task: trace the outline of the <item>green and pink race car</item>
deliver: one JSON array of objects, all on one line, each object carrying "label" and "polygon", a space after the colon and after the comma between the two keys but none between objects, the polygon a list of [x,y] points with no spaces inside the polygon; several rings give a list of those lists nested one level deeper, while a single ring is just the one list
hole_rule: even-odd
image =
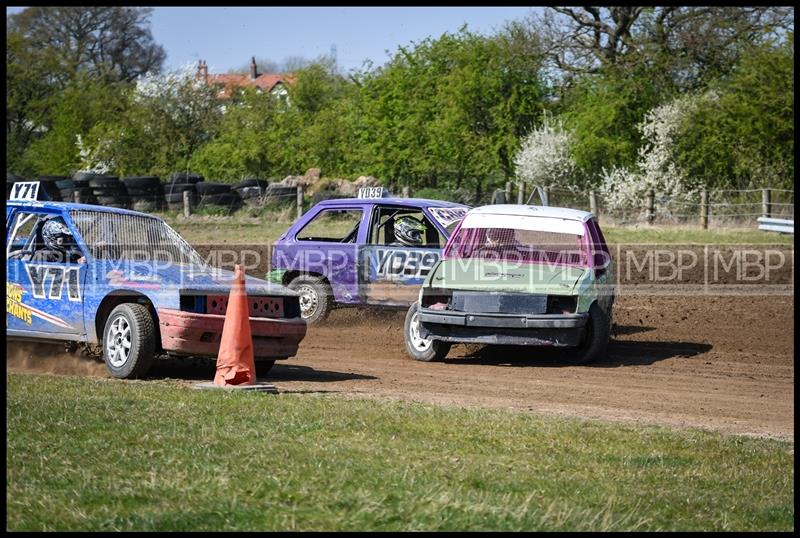
[{"label": "green and pink race car", "polygon": [[469,210],[444,247],[442,258],[429,272],[420,290],[417,302],[411,305],[406,316],[405,335],[407,351],[415,360],[430,361],[444,358],[453,343],[547,346],[565,347],[564,361],[574,364],[587,363],[602,356],[609,338],[614,296],[611,256],[596,218],[590,213],[573,209],[522,205],[490,205]]}]

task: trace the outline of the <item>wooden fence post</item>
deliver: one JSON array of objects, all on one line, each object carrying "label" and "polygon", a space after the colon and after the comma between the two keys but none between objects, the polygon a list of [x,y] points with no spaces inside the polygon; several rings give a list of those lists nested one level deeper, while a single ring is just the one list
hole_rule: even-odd
[{"label": "wooden fence post", "polygon": [[183,190],[183,210],[184,216],[188,218],[191,214],[191,195],[192,193],[188,190]]},{"label": "wooden fence post", "polygon": [[75,189],[77,190],[73,191],[73,197],[74,203],[78,203],[78,204],[82,203],[81,198],[81,196],[79,190]]},{"label": "wooden fence post", "polygon": [[544,198],[541,203],[545,206],[549,206],[552,205],[551,202],[551,193],[550,195],[551,190],[550,186],[544,186],[542,190],[543,190]]},{"label": "wooden fence post", "polygon": [[407,186],[403,186],[402,191],[402,197],[405,198],[410,198],[410,187],[406,185]]},{"label": "wooden fence post", "polygon": [[589,191],[589,196],[590,212],[593,214],[599,219],[596,194],[594,190]]},{"label": "wooden fence post", "polygon": [[505,185],[505,203],[511,203],[512,189],[512,182],[508,181]]},{"label": "wooden fence post", "polygon": [[520,204],[524,204],[525,202],[524,196],[525,192],[524,182],[520,181],[518,183],[518,199],[517,203]]},{"label": "wooden fence post", "polygon": [[701,192],[701,201],[700,205],[701,219],[701,224],[703,229],[708,229],[709,211],[709,199],[707,190],[703,189]]},{"label": "wooden fence post", "polygon": [[655,199],[654,194],[654,190],[650,189],[647,193],[646,202],[646,219],[648,224],[652,224],[654,220],[655,215],[654,206]]},{"label": "wooden fence post", "polygon": [[767,188],[762,190],[762,216],[767,217],[771,217],[771,190]]},{"label": "wooden fence post", "polygon": [[297,186],[296,198],[297,214],[297,218],[301,217],[303,213],[303,196],[304,198],[303,187],[300,185]]}]

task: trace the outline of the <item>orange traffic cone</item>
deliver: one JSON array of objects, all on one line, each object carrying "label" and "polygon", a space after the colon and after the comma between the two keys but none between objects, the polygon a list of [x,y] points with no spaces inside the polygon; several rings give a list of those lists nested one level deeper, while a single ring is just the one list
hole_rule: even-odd
[{"label": "orange traffic cone", "polygon": [[249,317],[248,299],[246,295],[244,274],[239,265],[236,265],[233,281],[229,297],[217,361],[214,384],[222,387],[232,385],[255,385],[256,377],[254,354]]}]

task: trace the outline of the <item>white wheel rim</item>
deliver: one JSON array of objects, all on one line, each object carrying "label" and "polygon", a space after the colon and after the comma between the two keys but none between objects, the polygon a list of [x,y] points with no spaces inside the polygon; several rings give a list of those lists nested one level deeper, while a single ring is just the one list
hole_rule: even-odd
[{"label": "white wheel rim", "polygon": [[427,351],[432,346],[432,339],[425,339],[420,336],[418,312],[415,312],[412,317],[409,328],[409,340],[412,346],[416,351],[421,352]]},{"label": "white wheel rim", "polygon": [[125,364],[129,358],[131,346],[131,327],[127,320],[124,316],[120,315],[112,321],[106,340],[106,357],[111,365],[118,368]]},{"label": "white wheel rim", "polygon": [[318,297],[313,287],[304,284],[298,287],[297,290],[300,294],[299,300],[301,309],[301,314],[304,319],[312,316],[318,308]]}]

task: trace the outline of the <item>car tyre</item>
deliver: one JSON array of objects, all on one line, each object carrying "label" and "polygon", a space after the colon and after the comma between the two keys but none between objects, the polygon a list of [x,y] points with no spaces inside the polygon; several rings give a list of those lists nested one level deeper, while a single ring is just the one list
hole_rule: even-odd
[{"label": "car tyre", "polygon": [[309,324],[314,324],[322,321],[327,318],[332,306],[332,290],[329,284],[324,278],[307,275],[302,275],[295,278],[289,283],[288,287],[300,293],[300,302],[301,316]]},{"label": "car tyre", "polygon": [[144,305],[133,303],[123,303],[113,309],[106,322],[103,335],[103,359],[110,374],[116,378],[139,378],[145,376],[149,370],[154,358],[156,345],[155,323],[148,309]]},{"label": "car tyre", "polygon": [[578,365],[587,364],[596,360],[605,354],[610,336],[611,324],[611,318],[595,301],[590,308],[589,313],[589,317],[586,327],[586,332],[583,343],[578,347],[568,351],[566,360],[569,364]]},{"label": "car tyre", "polygon": [[426,362],[440,361],[446,357],[451,347],[451,343],[433,339],[424,339],[419,336],[418,303],[414,302],[409,308],[406,315],[404,327],[404,333],[406,348],[409,355],[415,360]]}]

